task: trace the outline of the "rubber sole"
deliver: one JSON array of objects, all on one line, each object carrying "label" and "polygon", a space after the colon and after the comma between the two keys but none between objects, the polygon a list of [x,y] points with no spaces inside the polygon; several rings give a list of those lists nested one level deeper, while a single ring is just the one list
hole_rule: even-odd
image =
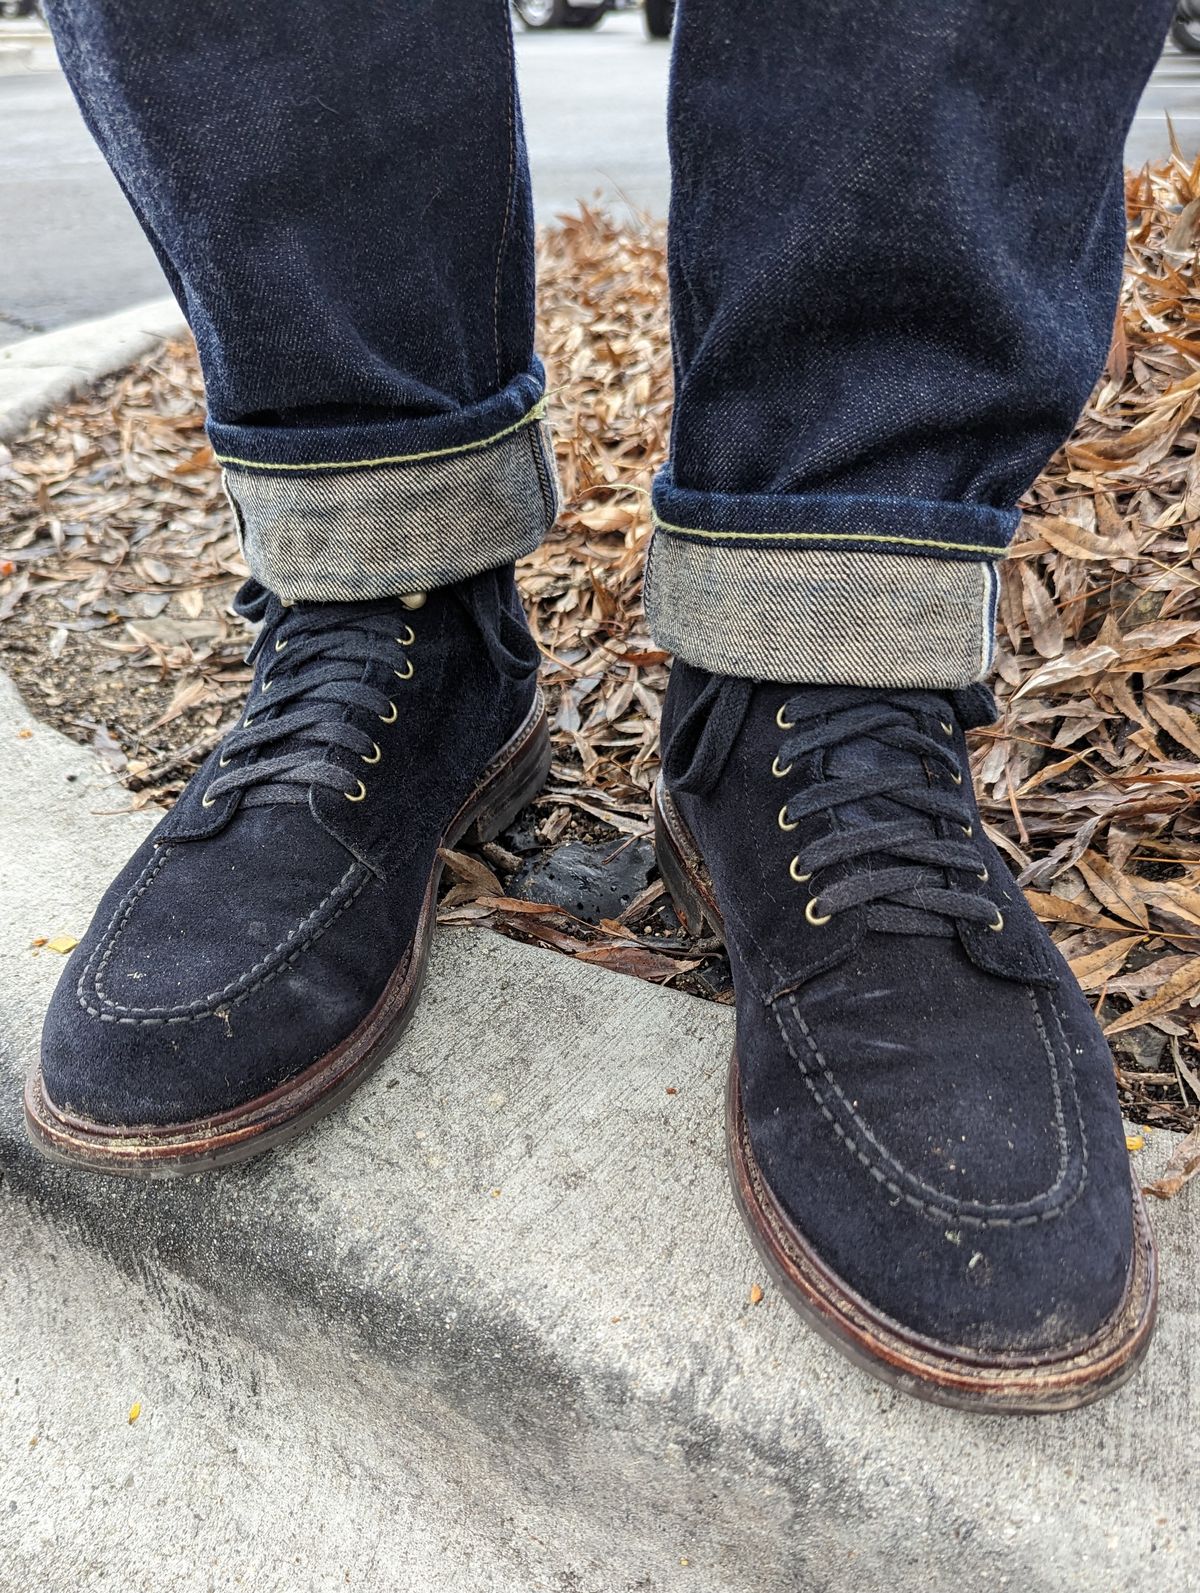
[{"label": "rubber sole", "polygon": [[[162,1179],[224,1167],[250,1159],[292,1139],[335,1108],[370,1077],[412,1017],[422,987],[436,922],[437,892],[444,864],[438,855],[431,870],[415,935],[372,1010],[345,1040],[293,1079],[231,1111],[169,1125],[120,1129],[92,1122],[58,1109],[46,1093],[39,1064],[29,1073],[25,1093],[26,1128],[35,1147],[48,1158],[78,1168],[112,1175]],[[487,769],[478,786],[443,833],[440,845],[449,849],[464,839],[487,841],[502,831],[543,787],[553,755],[540,691],[526,722]]]},{"label": "rubber sole", "polygon": [[[1132,1183],[1135,1235],[1131,1266],[1120,1306],[1096,1334],[1057,1355],[990,1354],[917,1335],[875,1308],[827,1265],[776,1201],[756,1161],[741,1106],[739,1065],[736,1050],[730,1062],[726,1100],[727,1150],[734,1200],[755,1246],[786,1298],[809,1325],[862,1369],[888,1385],[923,1400],[960,1409],[1016,1414],[1052,1413],[1087,1405],[1131,1379],[1149,1348],[1157,1309],[1157,1256],[1140,1190]],[[706,927],[724,940],[723,924],[713,885],[694,842],[660,781],[655,797],[655,842],[659,868],[682,921],[691,933],[703,934]]]}]

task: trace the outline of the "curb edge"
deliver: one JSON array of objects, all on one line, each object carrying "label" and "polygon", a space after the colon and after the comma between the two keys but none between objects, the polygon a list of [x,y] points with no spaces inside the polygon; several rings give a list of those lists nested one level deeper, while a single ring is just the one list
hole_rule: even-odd
[{"label": "curb edge", "polygon": [[46,411],[70,401],[102,378],[126,367],[169,338],[187,334],[187,324],[174,298],[166,296],[105,316],[79,322],[0,347],[0,442],[10,442]]}]

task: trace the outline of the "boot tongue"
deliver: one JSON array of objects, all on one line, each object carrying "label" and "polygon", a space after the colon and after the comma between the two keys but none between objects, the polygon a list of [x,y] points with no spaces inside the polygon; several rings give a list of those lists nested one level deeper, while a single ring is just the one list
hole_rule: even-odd
[{"label": "boot tongue", "polygon": [[[828,750],[824,756],[825,776],[830,779],[862,779],[878,775],[901,776],[907,783],[920,787],[927,783],[926,769],[919,755],[904,748],[890,745],[869,733],[851,739]],[[880,796],[842,805],[836,811],[837,822],[843,827],[873,822],[892,822],[917,818],[912,809],[890,797]],[[883,704],[895,703],[896,694],[879,692],[878,701]],[[913,723],[906,714],[897,713],[896,724]]]},{"label": "boot tongue", "polygon": [[[286,605],[256,579],[250,578],[240,588],[233,602],[234,611],[255,625],[269,619],[281,619],[291,615],[317,622],[332,620],[350,627],[358,618],[392,611],[403,613],[406,608],[403,598],[390,597],[332,602],[299,602]],[[421,607],[427,599],[422,596]]]},{"label": "boot tongue", "polygon": [[[827,750],[823,760],[826,780],[856,780],[882,775],[919,789],[929,784],[924,762],[919,754],[877,738],[887,731],[882,730],[857,736]],[[840,805],[833,813],[833,821],[839,829],[851,829],[870,824],[904,822],[926,825],[933,834],[934,820],[923,817],[909,806],[888,796],[877,796]],[[941,938],[954,934],[953,926],[936,915],[885,901],[867,908],[868,927],[881,933],[928,934]],[[857,859],[852,869],[884,869],[896,866],[896,858],[885,852]],[[898,693],[879,692],[876,701],[897,707],[895,721],[898,727],[916,723],[906,714],[899,711]],[[945,718],[951,719],[951,709],[947,706]],[[837,708],[831,700],[830,712]]]}]

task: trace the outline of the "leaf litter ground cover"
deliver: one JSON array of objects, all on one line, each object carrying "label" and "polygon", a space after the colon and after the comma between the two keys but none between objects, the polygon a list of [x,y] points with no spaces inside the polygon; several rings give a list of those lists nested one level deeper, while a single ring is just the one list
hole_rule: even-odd
[{"label": "leaf litter ground cover", "polygon": [[[1028,495],[1021,534],[1005,567],[999,615],[998,724],[975,735],[973,764],[985,821],[1092,999],[1112,1041],[1125,1111],[1144,1124],[1200,1130],[1200,387],[1200,170],[1179,162],[1128,178],[1129,246],[1120,315],[1107,368],[1075,433]],[[548,368],[565,509],[553,534],[518,572],[543,659],[557,757],[545,793],[502,838],[477,853],[450,853],[442,920],[481,924],[602,966],[726,1001],[732,998],[721,948],[686,936],[647,853],[659,712],[669,661],[648,636],[640,599],[650,477],[665,453],[672,397],[662,228],[652,223],[624,226],[586,207],[540,240],[540,347]],[[98,751],[113,779],[113,806],[168,801],[233,721],[248,681],[246,628],[228,609],[244,569],[203,426],[202,390],[192,347],[175,344],[36,426],[0,462],[0,655],[34,711]]]}]

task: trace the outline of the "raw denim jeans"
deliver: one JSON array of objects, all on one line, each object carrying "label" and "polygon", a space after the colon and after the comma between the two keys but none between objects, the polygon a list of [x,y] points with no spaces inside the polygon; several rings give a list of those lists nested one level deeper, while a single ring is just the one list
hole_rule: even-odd
[{"label": "raw denim jeans", "polygon": [[[671,459],[656,480],[647,606],[657,641],[708,671],[793,682],[954,687],[979,679],[990,663],[997,568],[1018,520],[1013,505],[1072,426],[1106,355],[1121,273],[1123,140],[1170,17],[1172,0],[769,0],[681,0],[668,111],[673,185],[670,255],[676,387]],[[506,0],[153,0],[49,0],[50,23],[82,109],[156,248],[196,336],[208,391],[210,427],[254,575],[287,600],[354,599],[447,583],[531,551],[554,517],[557,502],[533,332],[532,209]]]}]

